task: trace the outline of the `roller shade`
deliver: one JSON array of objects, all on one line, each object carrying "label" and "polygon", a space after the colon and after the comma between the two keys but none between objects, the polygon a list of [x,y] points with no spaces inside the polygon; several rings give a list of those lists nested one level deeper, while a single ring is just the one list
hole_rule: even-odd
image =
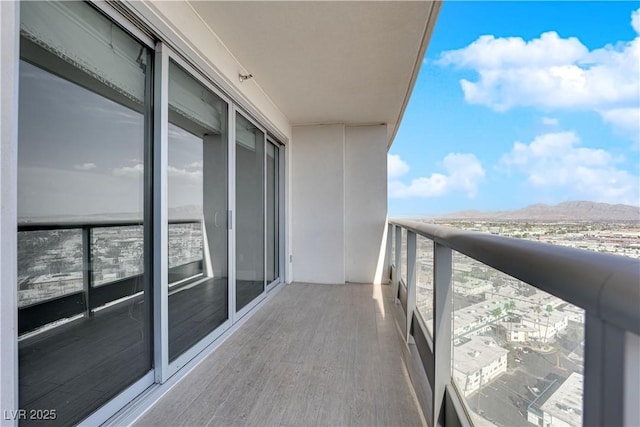
[{"label": "roller shade", "polygon": [[[169,71],[169,107],[172,113],[176,113],[182,117],[172,120],[182,127],[186,128],[199,136],[203,133],[212,133],[219,134],[223,132],[223,127],[226,123],[226,103],[216,95],[200,83],[174,62],[170,60]],[[185,119],[203,129],[199,131],[193,131],[193,126],[185,125],[181,119]]]},{"label": "roller shade", "polygon": [[[144,103],[145,88],[146,48],[127,33],[96,10],[84,2],[36,2],[26,1],[21,3],[20,15],[21,19],[21,36],[62,61],[80,70],[134,103],[140,105]],[[57,73],[55,61],[47,60],[46,55],[31,54],[26,59],[45,69]],[[86,78],[78,78],[82,85],[88,86]],[[65,78],[74,81],[73,75],[64,74]]]},{"label": "roller shade", "polygon": [[264,133],[256,127],[248,120],[240,115],[236,115],[236,142],[246,148],[254,152],[256,148],[256,141],[262,145],[264,142]]}]

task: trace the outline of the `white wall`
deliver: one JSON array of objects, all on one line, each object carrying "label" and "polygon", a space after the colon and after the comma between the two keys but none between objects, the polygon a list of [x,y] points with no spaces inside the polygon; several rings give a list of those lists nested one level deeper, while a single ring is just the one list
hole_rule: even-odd
[{"label": "white wall", "polygon": [[387,126],[383,125],[346,127],[345,189],[346,271],[346,280],[350,282],[380,283],[383,277],[388,277],[384,272],[384,258],[386,247],[384,239],[386,235],[387,203]]},{"label": "white wall", "polygon": [[312,126],[294,127],[292,132],[291,155],[291,189],[292,252],[293,258],[292,272],[294,281],[322,283],[344,283],[346,278],[345,267],[345,230],[344,197],[345,125],[320,125]]},{"label": "white wall", "polygon": [[17,346],[17,220],[17,154],[18,98],[18,39],[19,15],[17,2],[1,1],[0,6],[0,83],[0,302],[0,385],[0,426],[15,425],[16,421],[10,416],[4,417],[6,411],[16,410],[18,405],[18,390],[17,375],[18,371]]},{"label": "white wall", "polygon": [[386,160],[387,149],[386,126],[315,125],[294,127],[292,132],[291,153],[291,189],[292,253],[293,257],[292,274],[293,280],[318,283],[343,283],[347,281],[369,283],[380,282],[383,276],[387,203]]}]

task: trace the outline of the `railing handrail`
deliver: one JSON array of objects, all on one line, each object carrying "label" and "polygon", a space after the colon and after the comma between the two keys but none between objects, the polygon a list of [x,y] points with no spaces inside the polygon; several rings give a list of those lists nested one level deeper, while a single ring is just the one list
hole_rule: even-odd
[{"label": "railing handrail", "polygon": [[389,223],[405,228],[417,234],[472,258],[586,310],[590,313],[619,328],[640,335],[640,260],[618,255],[606,254],[545,243],[457,229],[450,227],[403,220],[390,220]]},{"label": "railing handrail", "polygon": [[[18,223],[18,231],[44,231],[51,230],[74,229],[90,228],[111,227],[134,226],[143,226],[143,220],[125,219],[127,220],[98,220],[92,221],[88,220],[74,221],[67,221],[53,222],[51,221],[43,222],[34,221]],[[167,223],[171,225],[180,224],[202,223],[202,219],[178,219],[176,220],[169,220]]]}]

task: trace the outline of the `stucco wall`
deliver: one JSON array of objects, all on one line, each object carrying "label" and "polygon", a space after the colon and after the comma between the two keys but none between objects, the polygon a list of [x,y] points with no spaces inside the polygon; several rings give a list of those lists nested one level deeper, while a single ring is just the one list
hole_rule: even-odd
[{"label": "stucco wall", "polygon": [[292,270],[293,280],[320,283],[342,283],[346,281],[370,283],[381,280],[383,276],[384,242],[387,207],[386,163],[386,126],[319,125],[294,127],[292,134],[291,184],[292,252],[293,257]]},{"label": "stucco wall", "polygon": [[355,126],[346,128],[345,173],[345,180],[346,280],[350,282],[380,283],[383,277],[387,277],[383,269],[385,245],[387,208],[387,127],[382,125],[376,126]]},{"label": "stucco wall", "polygon": [[344,149],[345,125],[312,126],[294,127],[291,147],[292,153],[291,165],[292,169],[291,183],[292,191],[291,209],[292,229],[293,280],[320,283],[345,283],[345,226],[344,203]]}]

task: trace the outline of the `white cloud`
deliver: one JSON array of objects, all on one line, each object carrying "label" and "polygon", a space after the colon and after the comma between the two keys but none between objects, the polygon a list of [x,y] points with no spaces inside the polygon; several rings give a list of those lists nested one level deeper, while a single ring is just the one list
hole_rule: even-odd
[{"label": "white cloud", "polygon": [[182,177],[191,180],[196,181],[200,181],[202,178],[202,170],[187,170],[193,168],[192,164],[183,169],[177,168],[173,166],[168,166],[168,175],[171,177]]},{"label": "white cloud", "polygon": [[[469,45],[461,49],[444,52],[438,62],[443,65],[450,65],[473,70],[479,75],[475,82],[463,78],[460,82],[467,102],[487,106],[497,111],[503,111],[516,107],[525,106],[549,109],[571,109],[596,111],[604,117],[604,112],[614,109],[637,107],[640,101],[640,36],[631,41],[619,43],[590,51],[576,37],[562,38],[555,32],[545,32],[538,38],[526,41],[519,37],[497,38],[490,35],[482,36]],[[640,9],[632,13],[632,26],[640,34]]]},{"label": "white cloud", "polygon": [[633,140],[640,144],[640,108],[629,107],[631,108],[621,108],[602,111],[601,114],[604,121],[611,124],[622,133],[629,136]]},{"label": "white cloud", "polygon": [[195,168],[203,169],[203,162],[201,161],[195,161],[197,162],[193,162],[185,166],[186,169]]},{"label": "white cloud", "polygon": [[74,165],[74,169],[82,171],[87,171],[92,170],[97,168],[97,166],[93,163],[84,163],[82,164],[78,164]]},{"label": "white cloud", "polygon": [[138,177],[142,175],[144,171],[144,165],[139,163],[131,167],[125,166],[120,168],[116,168],[112,170],[113,175],[120,177]]},{"label": "white cloud", "polygon": [[441,57],[440,62],[445,65],[453,65],[480,70],[499,70],[507,68],[534,67],[547,67],[564,65],[568,62],[574,62],[582,58],[588,53],[588,49],[575,37],[563,39],[554,31],[541,34],[540,38],[526,42],[519,37],[496,38],[492,35],[485,35],[481,36],[467,47],[461,49],[444,52]]},{"label": "white cloud", "polygon": [[400,156],[396,154],[387,154],[387,174],[389,179],[395,178],[404,175],[409,172],[410,168],[408,164],[402,160]]},{"label": "white cloud", "polygon": [[435,173],[428,177],[422,177],[412,180],[410,184],[406,184],[397,179],[391,180],[388,185],[389,194],[389,198],[434,197],[442,196],[453,192],[463,192],[467,194],[467,197],[472,198],[476,196],[478,184],[483,181],[485,172],[476,156],[472,154],[449,153],[443,160],[442,165],[447,174]]},{"label": "white cloud", "polygon": [[571,198],[584,198],[595,201],[617,203],[639,204],[640,200],[639,177],[617,167],[620,159],[614,158],[607,150],[579,147],[580,139],[574,132],[559,132],[539,135],[529,144],[516,142],[511,151],[503,156],[499,162],[509,170],[525,174],[529,183],[535,187],[553,188],[568,192]]},{"label": "white cloud", "polygon": [[[199,181],[202,179],[202,170],[197,168],[202,167],[200,162],[195,162],[185,166],[185,168],[179,168],[169,165],[167,169],[169,177],[182,177],[190,180]],[[144,171],[144,167],[142,163],[139,163],[133,166],[127,166],[116,168],[112,170],[113,175],[120,177],[138,177],[142,175]]]},{"label": "white cloud", "polygon": [[559,124],[557,123],[559,123],[557,118],[548,117],[544,117],[541,119],[543,124],[549,126],[554,126]]}]

